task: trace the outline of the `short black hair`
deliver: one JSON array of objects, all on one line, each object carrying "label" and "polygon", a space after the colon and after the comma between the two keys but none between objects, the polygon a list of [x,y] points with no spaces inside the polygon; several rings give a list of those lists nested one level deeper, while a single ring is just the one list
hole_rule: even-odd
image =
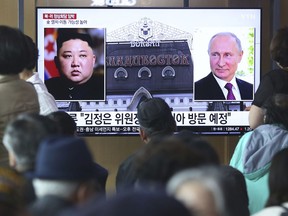
[{"label": "short black hair", "polygon": [[28,48],[26,42],[25,35],[18,29],[3,25],[1,25],[0,28],[0,74],[6,75],[11,74],[18,74],[23,71],[28,61]]},{"label": "short black hair", "polygon": [[216,151],[213,147],[212,144],[205,139],[200,135],[189,130],[180,130],[174,137],[178,138],[184,142],[187,146],[200,155],[205,159],[205,164],[211,165],[218,165],[220,164],[220,160],[218,155]]},{"label": "short black hair", "polygon": [[188,146],[184,141],[175,137],[171,136],[157,141],[152,139],[136,156],[133,166],[135,170],[135,175],[137,179],[137,186],[141,187],[143,184],[148,186],[150,183],[152,187],[156,182],[156,184],[165,185],[172,176],[176,173],[184,169],[201,166],[206,164],[206,159],[196,151]]},{"label": "short black hair", "polygon": [[76,129],[77,131],[77,126],[75,121],[74,120],[67,112],[63,111],[55,111],[47,115],[48,117],[49,118],[53,120],[59,126],[60,132],[61,134],[68,135],[75,135]]},{"label": "short black hair", "polygon": [[64,42],[65,42],[72,39],[79,39],[83,41],[86,41],[91,48],[93,47],[93,41],[90,35],[86,33],[81,33],[77,32],[77,29],[61,28],[59,30],[58,28],[57,46],[57,51],[58,53]]},{"label": "short black hair", "polygon": [[32,39],[32,38],[27,35],[25,35],[25,37],[28,49],[28,53],[27,54],[29,58],[27,64],[25,68],[29,70],[31,70],[35,68],[38,58],[38,49],[36,45]]}]

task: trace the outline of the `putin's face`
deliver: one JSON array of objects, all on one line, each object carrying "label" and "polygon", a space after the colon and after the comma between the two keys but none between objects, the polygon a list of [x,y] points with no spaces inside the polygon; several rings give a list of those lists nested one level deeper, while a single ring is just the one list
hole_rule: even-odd
[{"label": "putin's face", "polygon": [[210,65],[212,71],[215,76],[225,81],[230,82],[231,80],[234,76],[237,70],[238,64],[239,64],[241,60],[243,55],[243,51],[238,49],[240,48],[237,45],[236,40],[232,36],[226,35],[220,35],[212,39],[209,51]]}]

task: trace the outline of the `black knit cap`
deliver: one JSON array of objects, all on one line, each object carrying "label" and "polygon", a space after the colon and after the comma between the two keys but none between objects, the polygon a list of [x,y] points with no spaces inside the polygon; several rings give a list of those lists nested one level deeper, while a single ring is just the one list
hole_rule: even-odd
[{"label": "black knit cap", "polygon": [[140,126],[146,128],[152,128],[155,130],[161,130],[165,127],[164,126],[170,123],[174,124],[175,121],[172,115],[171,110],[168,104],[161,98],[150,98],[143,101],[138,105],[137,110],[137,116]]},{"label": "black knit cap", "polygon": [[63,29],[58,29],[57,46],[57,48],[58,52],[61,47],[62,47],[63,43],[69,40],[74,39],[79,39],[83,41],[86,41],[91,48],[93,47],[93,43],[92,39],[90,35],[86,33],[80,33],[76,31],[78,29],[69,29],[61,28]]}]

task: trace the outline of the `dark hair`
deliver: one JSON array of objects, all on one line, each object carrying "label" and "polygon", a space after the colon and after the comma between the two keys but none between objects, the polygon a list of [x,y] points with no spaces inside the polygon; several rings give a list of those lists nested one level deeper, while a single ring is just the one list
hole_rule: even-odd
[{"label": "dark hair", "polygon": [[140,127],[144,130],[148,137],[150,137],[158,135],[172,135],[174,131],[175,133],[176,127],[176,123],[171,111],[171,110],[167,103],[161,98],[155,98],[150,98],[143,101],[138,105],[137,110],[137,116],[139,123]]},{"label": "dark hair", "polygon": [[57,53],[58,53],[64,42],[65,42],[72,39],[79,39],[83,41],[86,41],[91,48],[93,47],[93,41],[90,35],[86,33],[81,33],[77,32],[77,29],[73,28],[75,29],[60,28],[58,29],[57,46]]},{"label": "dark hair", "polygon": [[177,216],[175,215],[184,216],[194,216],[193,212],[189,212],[187,208],[179,201],[163,192],[132,191],[125,191],[125,193],[118,194],[110,197],[106,199],[98,200],[94,198],[88,203],[84,206],[73,210],[75,212],[67,211],[66,215],[76,215],[89,216],[93,215],[102,216],[159,216]]},{"label": "dark hair", "polygon": [[200,135],[188,130],[182,130],[176,134],[175,137],[176,137],[183,141],[187,146],[200,155],[205,159],[205,164],[210,164],[218,165],[220,164],[220,160],[218,155],[216,151],[208,141],[207,141]]},{"label": "dark hair", "polygon": [[28,50],[25,38],[25,35],[19,30],[18,29],[2,25],[1,27],[0,25],[0,74],[19,74],[25,67],[28,61]]},{"label": "dark hair", "polygon": [[67,112],[63,111],[56,111],[47,115],[47,117],[51,119],[56,122],[60,129],[60,133],[66,135],[75,135],[77,128],[76,124],[74,120]]},{"label": "dark hair", "polygon": [[28,53],[27,54],[29,58],[27,62],[27,64],[25,68],[29,70],[31,70],[35,68],[38,58],[38,49],[36,45],[32,39],[32,38],[27,35],[25,35],[25,37],[28,49]]},{"label": "dark hair", "polygon": [[187,168],[197,167],[206,163],[206,159],[195,151],[187,146],[184,142],[179,139],[175,137],[169,137],[158,141],[152,140],[147,144],[145,146],[135,159],[134,167],[139,186],[144,183],[144,186],[150,184],[150,182],[153,187],[154,183],[164,186],[172,176],[177,172]]},{"label": "dark hair", "polygon": [[280,28],[273,37],[270,44],[270,50],[271,58],[275,61],[279,63],[282,67],[288,67],[288,27],[283,27],[285,28]]},{"label": "dark hair", "polygon": [[226,204],[226,210],[228,211],[229,215],[238,216],[249,216],[249,199],[247,189],[247,187],[243,173],[241,172],[237,169],[231,166],[225,165],[221,165],[220,167],[219,165],[220,178],[220,182]]},{"label": "dark hair", "polygon": [[266,204],[267,208],[269,206],[280,205],[283,203],[288,201],[288,174],[287,170],[288,164],[288,148],[285,148],[274,155],[271,162],[271,165],[269,173],[269,182],[268,180],[269,189],[270,193]]},{"label": "dark hair", "polygon": [[288,95],[286,94],[276,94],[271,97],[267,99],[262,107],[262,108],[264,111],[264,123],[267,124],[278,124],[283,125],[287,130],[288,128]]}]

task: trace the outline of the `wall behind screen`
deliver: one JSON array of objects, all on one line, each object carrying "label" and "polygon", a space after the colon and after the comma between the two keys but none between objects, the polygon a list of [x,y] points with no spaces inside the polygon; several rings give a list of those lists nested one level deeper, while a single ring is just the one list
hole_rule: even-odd
[{"label": "wall behind screen", "polygon": [[[1,0],[0,15],[0,24],[2,25],[6,25],[14,27],[17,27],[18,25],[18,0]],[[13,13],[10,12],[13,11]]]},{"label": "wall behind screen", "polygon": [[[130,154],[142,146],[141,140],[138,136],[102,137],[86,137],[87,140],[95,158],[99,163],[108,168],[110,174],[108,179],[107,190],[110,191],[114,191],[115,185],[115,177],[119,163],[123,160]],[[271,66],[269,51],[269,44],[273,31],[272,20],[273,16],[272,11],[274,0],[189,0],[189,7],[260,7],[263,9],[262,14],[263,19],[262,32],[262,61],[261,66],[262,70],[262,74],[270,70]],[[49,7],[54,6],[82,6],[87,7],[91,5],[92,0],[60,0],[25,0],[24,9],[24,32],[35,39],[35,6]],[[239,139],[239,136],[208,136],[206,140],[210,141],[218,153],[223,164],[229,163],[230,158]],[[1,25],[18,26],[18,0],[1,0],[0,15]],[[137,7],[183,7],[183,1],[179,0],[138,0]],[[279,23],[276,24],[280,27],[288,25],[288,14],[283,10],[288,7],[288,0],[278,0],[280,5],[278,14],[279,16]]]}]

